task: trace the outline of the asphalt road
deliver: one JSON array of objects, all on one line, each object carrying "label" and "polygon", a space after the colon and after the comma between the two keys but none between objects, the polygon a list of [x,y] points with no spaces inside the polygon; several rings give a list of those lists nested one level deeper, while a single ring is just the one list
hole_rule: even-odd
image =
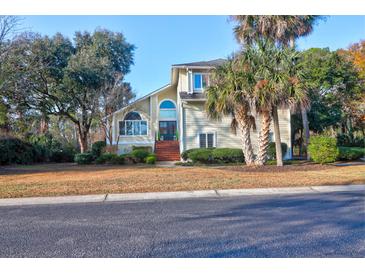
[{"label": "asphalt road", "polygon": [[230,198],[204,198],[184,200],[170,200],[85,204],[8,207],[0,207],[0,257],[365,257],[365,194],[358,192],[262,196],[250,196]]}]

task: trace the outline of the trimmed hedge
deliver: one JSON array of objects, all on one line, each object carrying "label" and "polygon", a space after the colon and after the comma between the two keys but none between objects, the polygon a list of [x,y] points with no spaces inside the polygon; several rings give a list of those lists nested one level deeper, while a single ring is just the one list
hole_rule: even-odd
[{"label": "trimmed hedge", "polygon": [[157,159],[155,155],[151,154],[145,158],[145,163],[148,164],[155,164]]},{"label": "trimmed hedge", "polygon": [[93,161],[93,155],[90,153],[78,153],[77,155],[76,153],[74,160],[77,164],[82,165],[91,164]]},{"label": "trimmed hedge", "polygon": [[349,161],[353,160],[357,160],[365,156],[365,148],[359,147],[339,147],[339,154],[338,159],[341,160],[349,160]]},{"label": "trimmed hedge", "polygon": [[196,149],[191,149],[184,152],[181,155],[184,160],[190,160],[195,163],[213,164],[226,163],[231,163],[244,162],[244,157],[243,153],[241,149],[223,148],[198,148]]},{"label": "trimmed hedge", "polygon": [[212,150],[212,156],[214,160],[214,161],[218,162],[227,163],[233,163],[244,162],[244,155],[241,149],[220,148],[219,148],[215,148],[217,149]]},{"label": "trimmed hedge", "polygon": [[308,150],[309,153],[311,158],[314,162],[322,164],[335,162],[339,154],[339,150],[336,145],[336,138],[329,137],[325,136],[312,136],[309,141]]},{"label": "trimmed hedge", "polygon": [[[271,142],[269,145],[267,153],[268,160],[276,160],[276,153],[275,142]],[[281,143],[282,153],[283,158],[286,154],[287,150],[288,147],[286,143]]]}]

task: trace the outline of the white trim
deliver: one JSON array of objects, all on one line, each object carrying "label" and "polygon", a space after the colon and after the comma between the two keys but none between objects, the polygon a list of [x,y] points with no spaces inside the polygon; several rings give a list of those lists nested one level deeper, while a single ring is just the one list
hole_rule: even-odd
[{"label": "white trim", "polygon": [[193,82],[192,75],[192,71],[187,69],[188,73],[188,93],[191,93],[189,94],[193,93]]}]

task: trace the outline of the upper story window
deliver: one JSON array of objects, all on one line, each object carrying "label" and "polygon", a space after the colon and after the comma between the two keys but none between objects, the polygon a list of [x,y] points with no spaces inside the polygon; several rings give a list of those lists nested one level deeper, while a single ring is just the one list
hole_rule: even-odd
[{"label": "upper story window", "polygon": [[193,87],[194,91],[196,91],[200,92],[204,90],[209,84],[209,74],[205,73],[193,73]]},{"label": "upper story window", "polygon": [[120,135],[125,136],[143,136],[147,135],[147,121],[143,120],[142,119],[139,113],[134,111],[126,114],[123,121],[119,121],[119,129]]}]

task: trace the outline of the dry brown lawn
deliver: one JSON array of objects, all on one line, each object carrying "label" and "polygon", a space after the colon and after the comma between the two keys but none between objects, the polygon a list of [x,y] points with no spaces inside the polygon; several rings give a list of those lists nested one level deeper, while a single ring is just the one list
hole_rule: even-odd
[{"label": "dry brown lawn", "polygon": [[79,166],[72,164],[49,164],[45,165],[21,166],[0,167],[0,198],[19,197],[74,195],[87,194],[168,191],[215,189],[254,188],[323,185],[354,184],[365,184],[365,165],[340,167],[328,165],[321,166],[312,164],[292,165],[282,167],[268,166],[260,168],[253,168],[236,166],[218,167],[170,167],[128,166]]}]

